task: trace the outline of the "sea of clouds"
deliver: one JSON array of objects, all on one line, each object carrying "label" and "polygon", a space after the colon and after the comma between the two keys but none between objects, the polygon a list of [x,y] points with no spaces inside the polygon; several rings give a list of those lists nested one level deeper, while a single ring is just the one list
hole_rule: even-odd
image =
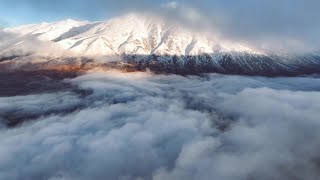
[{"label": "sea of clouds", "polygon": [[[32,180],[36,179],[63,180],[111,179],[116,180],[145,180],[149,179],[160,180],[207,180],[211,179],[226,180],[237,180],[272,179],[291,180],[295,179],[316,180],[320,175],[320,156],[318,151],[320,147],[320,79],[316,77],[274,78],[235,76],[212,74],[201,76],[156,75],[149,73],[123,73],[115,71],[92,71],[78,77],[64,80],[64,83],[71,83],[77,90],[60,90],[56,92],[44,92],[40,94],[29,94],[12,97],[0,97],[0,119],[2,123],[0,127],[0,179],[9,180]],[[29,117],[28,121],[11,128],[5,126],[9,116],[22,116]]]}]

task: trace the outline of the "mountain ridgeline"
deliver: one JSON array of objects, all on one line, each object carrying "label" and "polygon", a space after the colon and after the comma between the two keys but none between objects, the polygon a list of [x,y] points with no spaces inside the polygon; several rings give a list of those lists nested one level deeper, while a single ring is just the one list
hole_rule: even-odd
[{"label": "mountain ridgeline", "polygon": [[4,29],[4,33],[8,33],[8,38],[0,44],[0,69],[10,68],[33,69],[41,69],[52,68],[61,66],[66,67],[88,68],[98,66],[123,69],[129,71],[144,71],[148,69],[157,73],[194,74],[215,72],[220,73],[273,76],[284,75],[298,75],[320,73],[320,55],[315,53],[299,55],[283,55],[266,53],[240,43],[220,39],[214,35],[206,33],[196,33],[186,28],[166,21],[160,18],[131,14],[101,22],[93,22],[69,20],[52,23],[43,23]]}]

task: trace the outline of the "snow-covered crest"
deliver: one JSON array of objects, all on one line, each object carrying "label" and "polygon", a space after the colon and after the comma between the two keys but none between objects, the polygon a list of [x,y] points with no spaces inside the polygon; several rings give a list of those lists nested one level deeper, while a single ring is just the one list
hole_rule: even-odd
[{"label": "snow-covered crest", "polygon": [[258,54],[262,53],[257,50],[247,46],[238,42],[230,42],[219,39],[213,34],[206,35],[187,29],[184,27],[165,20],[163,18],[152,16],[148,17],[138,14],[129,14],[106,21],[98,22],[76,21],[70,19],[63,21],[51,23],[46,23],[27,25],[13,28],[5,29],[6,32],[15,33],[20,37],[22,41],[28,38],[33,37],[42,41],[53,41],[63,49],[74,53],[80,56],[111,56],[123,54],[132,54],[147,55],[151,54],[170,55],[196,55],[204,53],[212,54],[216,51],[237,52],[246,52]]}]

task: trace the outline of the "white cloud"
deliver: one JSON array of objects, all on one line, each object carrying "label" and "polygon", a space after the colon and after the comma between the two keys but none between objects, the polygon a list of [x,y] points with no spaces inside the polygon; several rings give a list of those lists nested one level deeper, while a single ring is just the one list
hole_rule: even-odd
[{"label": "white cloud", "polygon": [[[318,131],[320,127],[319,118],[320,84],[318,78],[272,78],[229,76],[211,74],[204,78],[194,76],[184,77],[173,75],[154,75],[146,73],[122,73],[114,72],[94,72],[66,81],[92,93],[85,97],[78,96],[72,93],[44,94],[40,95],[37,101],[32,101],[36,96],[5,97],[6,103],[1,106],[0,111],[18,110],[27,114],[46,109],[66,108],[81,104],[78,110],[68,112],[46,115],[19,127],[8,129],[0,129],[0,177],[7,180],[16,179],[166,179],[210,179],[214,178],[223,180],[242,179],[301,179],[314,180],[319,176],[319,167],[317,163],[320,135]],[[216,125],[224,121],[227,128],[222,130]]]},{"label": "white cloud", "polygon": [[160,5],[165,8],[169,8],[176,9],[178,5],[178,3],[174,1],[164,4]]}]

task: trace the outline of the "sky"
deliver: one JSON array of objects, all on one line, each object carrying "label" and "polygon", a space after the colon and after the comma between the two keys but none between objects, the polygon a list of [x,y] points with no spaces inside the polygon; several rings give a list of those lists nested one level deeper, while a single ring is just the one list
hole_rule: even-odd
[{"label": "sky", "polygon": [[[89,21],[103,20],[129,12],[151,12],[157,14],[168,16],[183,23],[192,28],[199,29],[219,34],[233,40],[250,42],[250,44],[258,45],[265,49],[276,46],[277,49],[289,49],[294,51],[319,49],[320,43],[320,12],[317,7],[320,7],[320,1],[316,0],[240,0],[179,0],[175,1],[165,0],[80,0],[10,0],[0,0],[0,27],[8,27],[31,23],[37,23],[45,21],[51,22],[61,20],[68,18],[79,20],[91,20]],[[162,8],[167,6],[167,10]]]},{"label": "sky", "polygon": [[13,26],[30,23],[37,23],[47,21],[52,21],[61,20],[67,18],[89,20],[103,20],[117,15],[126,10],[141,10],[144,8],[148,8],[155,7],[169,2],[171,1],[165,0],[158,0],[154,1],[138,0],[133,1],[127,0],[116,0],[118,1],[110,0],[57,0],[53,1],[49,0],[0,0],[0,17],[2,26]]}]

